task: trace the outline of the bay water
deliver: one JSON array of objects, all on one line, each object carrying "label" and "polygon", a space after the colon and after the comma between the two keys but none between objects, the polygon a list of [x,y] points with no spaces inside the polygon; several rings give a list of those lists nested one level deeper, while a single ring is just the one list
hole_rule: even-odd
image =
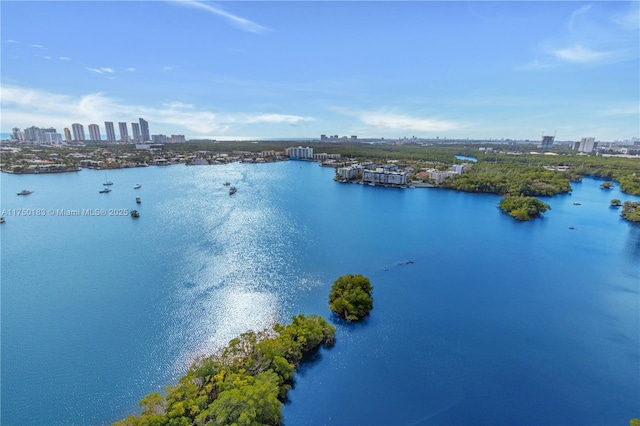
[{"label": "bay water", "polygon": [[[0,175],[5,223],[1,226],[1,424],[6,425],[107,424],[138,412],[138,400],[175,382],[195,358],[215,351],[241,332],[262,329],[299,313],[323,315],[337,325],[337,345],[320,351],[300,369],[283,410],[284,425],[414,425],[418,424],[557,425],[623,425],[640,414],[640,227],[623,221],[609,203],[612,198],[636,201],[640,198],[599,188],[601,181],[589,179],[573,185],[573,193],[543,199],[553,208],[540,219],[521,224],[498,211],[499,196],[434,189],[395,189],[335,183],[332,170],[313,163],[292,161],[260,165],[176,166],[40,175]],[[328,308],[329,288],[338,275],[361,272],[372,280],[375,310],[360,324],[344,324],[333,318]],[[114,182],[112,193],[98,193],[106,179]],[[29,196],[15,195],[24,188],[35,191]],[[239,189],[229,197],[227,181]],[[137,220],[127,214],[134,208],[141,213]]]}]

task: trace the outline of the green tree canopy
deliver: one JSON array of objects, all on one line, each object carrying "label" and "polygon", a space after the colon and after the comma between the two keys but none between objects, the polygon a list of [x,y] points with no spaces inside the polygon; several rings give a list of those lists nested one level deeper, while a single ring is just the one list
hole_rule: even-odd
[{"label": "green tree canopy", "polygon": [[116,423],[116,426],[151,425],[233,425],[242,426],[279,425],[281,418],[281,404],[292,385],[295,368],[306,354],[318,349],[322,345],[331,346],[335,339],[335,328],[320,317],[299,315],[292,318],[292,323],[288,325],[276,324],[271,331],[255,332],[249,331],[232,340],[220,354],[197,360],[175,386],[168,387],[164,397],[157,393],[150,394],[141,400],[142,414],[137,417],[131,416]]},{"label": "green tree canopy", "polygon": [[517,196],[505,195],[499,204],[499,208],[518,220],[526,221],[539,216],[542,213],[550,209],[550,206],[534,197]]},{"label": "green tree canopy", "polygon": [[329,306],[331,310],[344,320],[351,321],[357,321],[363,318],[369,314],[373,307],[373,301],[371,295],[373,288],[369,279],[360,274],[356,275],[347,274],[340,277],[333,284],[329,298]]}]

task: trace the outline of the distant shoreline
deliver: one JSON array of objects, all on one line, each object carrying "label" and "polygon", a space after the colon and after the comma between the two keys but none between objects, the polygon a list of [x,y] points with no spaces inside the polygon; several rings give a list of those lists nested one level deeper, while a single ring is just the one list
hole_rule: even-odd
[{"label": "distant shoreline", "polygon": [[42,171],[18,171],[0,170],[1,172],[6,173],[18,175],[25,174],[31,175],[34,174],[52,174],[67,173],[71,173],[78,172],[82,170],[81,168],[76,168],[78,169],[70,170],[64,170]]}]

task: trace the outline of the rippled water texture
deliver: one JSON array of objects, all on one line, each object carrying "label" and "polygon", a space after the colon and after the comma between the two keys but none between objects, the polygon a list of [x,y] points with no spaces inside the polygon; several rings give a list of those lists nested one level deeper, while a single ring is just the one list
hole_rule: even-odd
[{"label": "rippled water texture", "polygon": [[[2,424],[106,424],[137,412],[137,403],[146,393],[159,391],[176,380],[195,357],[214,352],[247,329],[261,329],[298,313],[319,314],[331,319],[327,298],[332,281],[344,273],[364,273],[374,284],[374,312],[362,325],[338,325],[336,347],[322,351],[301,370],[283,412],[286,425],[491,424],[627,424],[631,417],[640,417],[640,351],[639,346],[640,228],[620,220],[618,210],[609,208],[609,199],[640,200],[615,190],[603,191],[595,179],[574,185],[574,194],[545,199],[553,208],[540,220],[521,224],[498,212],[499,197],[429,189],[399,190],[333,183],[333,171],[304,161],[261,165],[177,166],[109,171],[114,192],[99,195],[105,173],[87,170],[78,173],[40,176],[2,175],[2,209],[138,209],[142,217],[9,217],[0,230],[2,239]],[[14,195],[24,187],[35,191],[27,197]],[[227,180],[239,189],[229,197]]]}]

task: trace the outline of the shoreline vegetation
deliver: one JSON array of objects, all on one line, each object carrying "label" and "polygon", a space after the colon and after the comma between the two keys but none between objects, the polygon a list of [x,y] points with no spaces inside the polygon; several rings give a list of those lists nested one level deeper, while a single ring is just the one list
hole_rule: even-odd
[{"label": "shoreline vegetation", "polygon": [[259,332],[249,331],[234,339],[218,354],[196,360],[176,385],[167,387],[165,396],[155,393],[148,394],[138,403],[143,412],[138,416],[130,416],[113,424],[114,426],[163,425],[279,425],[281,421],[281,408],[293,383],[294,374],[297,367],[322,346],[331,347],[335,341],[335,328],[319,316],[301,314],[293,317],[290,325],[275,324],[272,329]]},{"label": "shoreline vegetation", "polygon": [[[286,148],[301,144],[340,159],[318,160],[321,166],[338,168],[354,164],[392,164],[407,172],[407,185],[382,185],[403,188],[438,187],[473,193],[491,193],[505,196],[498,206],[508,213],[520,209],[514,218],[524,220],[535,218],[548,209],[548,205],[537,199],[531,200],[526,197],[550,196],[571,192],[571,182],[580,182],[585,175],[603,179],[602,188],[611,188],[615,180],[623,193],[640,196],[640,159],[623,157],[580,154],[561,146],[543,151],[530,144],[465,143],[435,144],[406,143],[402,144],[350,142],[336,143],[301,141],[191,141],[184,143],[165,144],[161,150],[138,150],[134,144],[92,144],[57,147],[9,144],[3,141],[0,171],[17,174],[36,174],[76,172],[83,168],[103,170],[179,164],[194,165],[213,165],[233,162],[252,163],[264,163],[289,160],[283,153]],[[452,166],[467,163],[462,173],[448,175],[442,182],[435,182],[430,171],[448,171]],[[335,179],[340,182],[359,183],[357,175],[350,179]],[[519,200],[520,207],[505,210],[502,205],[512,207],[513,200]],[[631,221],[634,216],[623,209],[622,216]],[[526,203],[528,215],[521,214]],[[477,160],[469,165],[467,158]]]},{"label": "shoreline vegetation", "polygon": [[[296,368],[322,347],[332,347],[335,343],[335,327],[319,316],[299,314],[293,317],[290,325],[275,324],[272,329],[259,332],[248,331],[233,339],[217,354],[195,360],[185,375],[181,377],[176,385],[167,387],[165,397],[156,392],[147,395],[138,403],[142,411],[139,416],[130,416],[114,423],[114,426],[169,425],[254,425],[275,426],[280,425],[282,404],[287,400],[287,393],[293,387]],[[331,310],[348,321],[361,319],[369,314],[373,306],[370,280],[362,275],[342,275],[334,282],[329,298],[329,305]],[[345,302],[350,306],[347,314]],[[336,313],[334,304],[340,307]]]}]

